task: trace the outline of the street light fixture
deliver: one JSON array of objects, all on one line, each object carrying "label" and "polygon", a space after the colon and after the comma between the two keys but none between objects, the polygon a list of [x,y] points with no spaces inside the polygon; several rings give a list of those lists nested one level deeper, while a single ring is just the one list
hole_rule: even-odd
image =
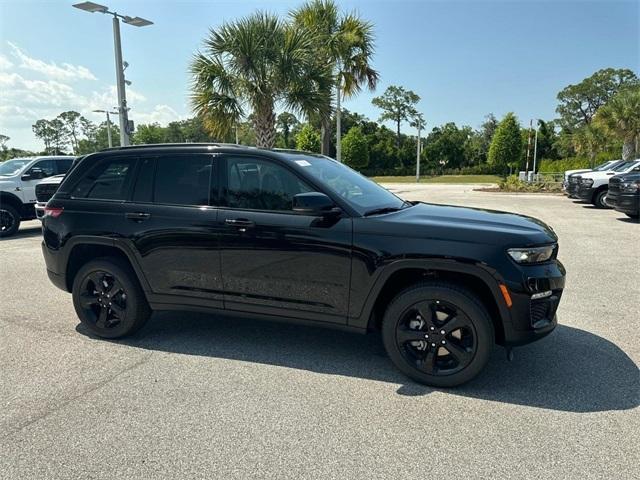
[{"label": "street light fixture", "polygon": [[108,140],[108,144],[109,148],[112,148],[112,142],[111,127],[110,114],[118,115],[118,112],[111,112],[107,110],[93,110],[94,113],[105,113],[106,115],[107,131]]},{"label": "street light fixture", "polygon": [[138,27],[148,26],[154,23],[140,17],[133,17],[121,15],[116,12],[109,11],[108,7],[106,6],[87,1],[78,4],[74,4],[73,7],[92,13],[96,13],[109,14],[113,16],[113,28],[117,86],[119,123],[120,125],[120,142],[121,146],[126,146],[130,144],[129,135],[133,130],[128,119],[128,111],[126,99],[124,71],[128,64],[122,60],[122,55],[120,35],[120,24],[119,19],[128,24]]}]

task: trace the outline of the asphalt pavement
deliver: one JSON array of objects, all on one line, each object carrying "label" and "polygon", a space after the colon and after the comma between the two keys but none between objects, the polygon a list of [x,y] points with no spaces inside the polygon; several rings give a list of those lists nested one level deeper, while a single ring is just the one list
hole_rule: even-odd
[{"label": "asphalt pavement", "polygon": [[427,185],[401,184],[388,186],[405,198],[517,212],[537,217],[553,226],[560,239],[559,257],[567,269],[567,285],[558,314],[560,325],[547,339],[515,350],[514,362],[508,362],[503,349],[497,348],[486,370],[472,382],[458,389],[440,390],[417,385],[396,371],[386,357],[379,337],[251,320],[175,312],[157,313],[135,337],[115,342],[92,338],[79,324],[68,295],[48,282],[40,249],[39,223],[26,221],[16,237],[0,240],[0,479],[278,478],[282,479],[521,478],[637,478],[640,455],[640,225],[612,210],[602,211],[557,195],[478,193],[472,185]]}]

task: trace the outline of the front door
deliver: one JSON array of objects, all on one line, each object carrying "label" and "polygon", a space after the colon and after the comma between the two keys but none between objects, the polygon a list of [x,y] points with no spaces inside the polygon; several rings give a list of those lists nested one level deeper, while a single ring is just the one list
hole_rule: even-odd
[{"label": "front door", "polygon": [[54,159],[45,159],[37,162],[30,167],[22,176],[22,188],[24,203],[36,203],[35,186],[42,181],[43,178],[47,178],[56,174],[56,167]]},{"label": "front door", "polygon": [[218,223],[222,233],[220,243],[225,305],[225,309],[271,314],[345,324],[348,310],[351,260],[352,220],[346,216],[328,221],[321,218],[294,213],[291,208],[293,195],[314,190],[285,165],[259,156],[229,155],[224,157],[222,206],[219,212]]}]

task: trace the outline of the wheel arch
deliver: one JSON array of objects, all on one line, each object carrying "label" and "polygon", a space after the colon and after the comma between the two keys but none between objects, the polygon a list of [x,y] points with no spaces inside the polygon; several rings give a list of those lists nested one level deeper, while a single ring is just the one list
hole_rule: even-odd
[{"label": "wheel arch", "polygon": [[368,330],[375,330],[379,329],[384,313],[389,303],[399,292],[416,283],[429,280],[444,281],[463,287],[474,293],[487,310],[492,321],[496,335],[496,341],[499,343],[504,340],[504,322],[509,321],[510,315],[499,290],[499,281],[493,274],[476,265],[453,261],[400,261],[388,266],[376,283],[365,304],[360,320]]},{"label": "wheel arch", "polygon": [[75,276],[82,266],[93,259],[103,257],[114,257],[119,258],[126,262],[131,268],[135,274],[142,288],[145,293],[149,291],[149,286],[136,258],[134,254],[125,246],[119,242],[109,239],[98,237],[78,237],[70,240],[67,246],[69,252],[66,258],[65,265],[65,280],[67,291],[71,292],[73,283]]},{"label": "wheel arch", "polygon": [[4,191],[0,191],[0,204],[6,203],[10,205],[16,209],[20,213],[22,212],[23,204],[22,200],[14,194],[9,192]]}]

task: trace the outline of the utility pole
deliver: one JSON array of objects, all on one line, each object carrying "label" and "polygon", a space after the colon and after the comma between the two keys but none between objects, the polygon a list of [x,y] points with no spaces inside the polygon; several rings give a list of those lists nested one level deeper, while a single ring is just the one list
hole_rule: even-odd
[{"label": "utility pole", "polygon": [[113,16],[112,24],[113,30],[115,60],[116,72],[116,82],[118,101],[118,108],[120,131],[120,145],[125,146],[129,145],[130,123],[128,119],[128,109],[126,99],[125,83],[130,84],[124,77],[124,71],[126,64],[122,59],[122,53],[120,33],[120,18],[125,23],[138,27],[145,27],[154,23],[141,17],[132,17],[109,11],[108,7],[88,1],[72,5],[74,7],[92,13],[98,13],[109,14]]},{"label": "utility pole", "polygon": [[93,110],[93,112],[98,113],[104,113],[106,114],[107,134],[108,140],[108,144],[109,148],[112,148],[112,140],[111,127],[110,114],[118,114],[118,112],[110,112],[106,110]]},{"label": "utility pole", "polygon": [[535,134],[534,148],[533,165],[533,172],[532,172],[535,176],[536,171],[537,153],[537,144],[539,125],[539,120],[538,120],[536,125]]},{"label": "utility pole", "polygon": [[420,180],[420,171],[421,149],[421,131],[422,125],[420,121],[418,121],[418,125],[417,128],[418,132],[417,139],[417,150],[416,173],[416,182],[418,183]]},{"label": "utility pole", "polygon": [[336,103],[336,160],[341,162],[341,108],[340,103],[341,91],[341,78],[339,74],[338,77]]},{"label": "utility pole", "polygon": [[529,166],[530,152],[532,136],[532,118],[530,121],[530,125],[528,138],[527,153],[526,159],[525,174],[525,181],[529,181],[528,170],[529,172]]}]

